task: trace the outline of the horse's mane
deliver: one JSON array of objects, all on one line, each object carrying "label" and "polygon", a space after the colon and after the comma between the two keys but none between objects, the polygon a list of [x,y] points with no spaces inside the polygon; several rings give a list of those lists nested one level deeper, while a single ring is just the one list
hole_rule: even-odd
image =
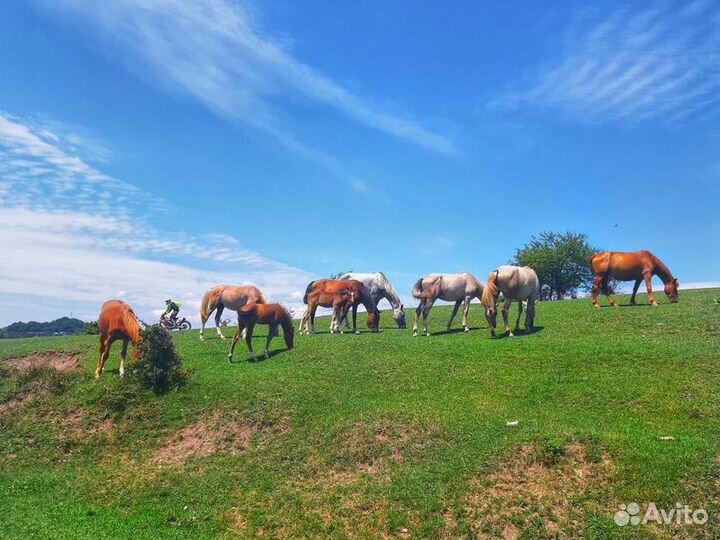
[{"label": "horse's mane", "polygon": [[487,306],[495,304],[496,299],[499,295],[499,290],[497,285],[497,281],[499,273],[499,270],[495,270],[489,274],[486,285],[483,291],[481,302]]},{"label": "horse's mane", "polygon": [[141,338],[141,330],[139,322],[133,310],[128,306],[126,306],[123,312],[122,318],[125,329],[128,333],[128,335],[133,343],[138,343]]},{"label": "horse's mane", "polygon": [[[666,265],[655,255],[651,254],[654,261],[657,267],[661,271],[657,272],[657,274],[665,284],[666,281],[671,281],[674,277],[672,273]],[[665,273],[665,276],[661,275]]]},{"label": "horse's mane", "polygon": [[282,326],[284,331],[292,327],[294,331],[293,320],[293,316],[290,310],[285,306],[281,304],[278,304],[283,311],[284,315],[284,320],[280,321]]}]

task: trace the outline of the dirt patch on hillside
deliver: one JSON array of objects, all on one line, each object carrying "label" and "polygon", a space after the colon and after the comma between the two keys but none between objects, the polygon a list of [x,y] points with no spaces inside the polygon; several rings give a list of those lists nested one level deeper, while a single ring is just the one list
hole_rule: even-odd
[{"label": "dirt patch on hillside", "polygon": [[51,423],[60,423],[60,431],[57,437],[59,441],[68,442],[78,442],[98,434],[108,434],[112,432],[113,422],[111,418],[97,419],[88,416],[87,411],[81,408],[70,411],[60,418],[54,418],[50,419]]},{"label": "dirt patch on hillside", "polygon": [[49,367],[58,371],[69,372],[81,371],[82,367],[79,357],[75,354],[63,352],[40,352],[6,360],[4,364],[12,368],[25,371],[40,367]]},{"label": "dirt patch on hillside", "polygon": [[362,475],[379,476],[386,474],[393,466],[402,462],[407,456],[421,452],[425,448],[439,440],[437,429],[417,423],[403,423],[384,420],[368,425],[356,425],[346,430],[339,435],[334,458],[327,475],[322,475],[332,483],[343,484],[351,483],[359,479]]},{"label": "dirt patch on hillside", "polygon": [[155,463],[165,465],[179,465],[191,458],[205,457],[215,454],[237,454],[247,449],[255,436],[261,429],[260,425],[242,418],[228,418],[217,414],[210,418],[198,422],[184,428],[169,440],[167,444],[159,449],[152,458]]},{"label": "dirt patch on hillside", "polygon": [[20,393],[13,396],[0,404],[0,415],[11,412],[33,401],[42,395],[42,392],[38,391],[29,391]]},{"label": "dirt patch on hillside", "polygon": [[574,442],[549,459],[547,453],[535,445],[526,445],[520,448],[503,467],[483,477],[471,481],[466,511],[474,532],[479,539],[500,538],[510,540],[523,537],[581,538],[587,513],[595,504],[592,499],[593,491],[607,484],[613,474],[613,465],[606,453],[602,453],[593,460],[589,459],[586,447]]}]

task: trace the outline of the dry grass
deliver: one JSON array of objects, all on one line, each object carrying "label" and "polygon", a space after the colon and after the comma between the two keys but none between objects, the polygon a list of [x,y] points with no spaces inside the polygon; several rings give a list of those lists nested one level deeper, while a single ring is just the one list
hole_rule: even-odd
[{"label": "dry grass", "polygon": [[82,365],[78,356],[70,353],[56,352],[39,352],[28,355],[9,359],[4,362],[6,366],[23,371],[28,371],[35,368],[44,367],[49,367],[62,372],[74,372],[82,370]]},{"label": "dry grass", "polygon": [[153,462],[163,465],[181,465],[189,459],[206,457],[216,454],[237,454],[247,449],[253,438],[260,429],[259,425],[241,418],[230,418],[224,417],[220,414],[216,414],[211,417],[186,427],[176,434],[153,455]]},{"label": "dry grass", "polygon": [[564,447],[564,453],[554,462],[548,459],[536,445],[524,445],[500,468],[483,477],[471,481],[466,510],[477,538],[503,538],[509,540],[526,537],[580,538],[588,510],[593,505],[585,500],[594,489],[607,484],[613,475],[613,464],[605,453],[596,461],[589,461],[586,450],[582,444],[573,443]]}]

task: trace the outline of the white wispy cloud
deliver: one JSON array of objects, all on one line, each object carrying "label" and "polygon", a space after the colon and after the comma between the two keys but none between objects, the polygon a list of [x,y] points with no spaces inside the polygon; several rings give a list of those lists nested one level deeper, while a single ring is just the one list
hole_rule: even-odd
[{"label": "white wispy cloud", "polygon": [[678,9],[659,5],[641,12],[632,12],[622,7],[609,15],[591,23],[579,23],[566,39],[566,43],[560,55],[546,64],[528,78],[527,84],[512,89],[490,101],[490,107],[510,109],[532,106],[558,109],[576,118],[591,119],[619,118],[637,120],[661,116],[670,120],[677,120],[699,111],[717,110],[720,93],[720,10],[715,3],[699,0]]},{"label": "white wispy cloud", "polygon": [[246,123],[271,134],[293,149],[303,154],[314,154],[322,160],[322,154],[306,147],[289,132],[287,115],[283,115],[282,101],[302,99],[331,107],[365,125],[424,148],[443,153],[454,152],[453,144],[448,138],[428,130],[415,121],[381,111],[316,69],[292,55],[287,46],[264,31],[247,5],[227,0],[212,0],[201,2],[190,0],[117,0],[113,2],[90,2],[82,0],[62,0],[46,4],[72,13],[99,31],[102,37],[120,44],[120,49],[129,65],[144,67],[160,80],[195,97],[221,116]]},{"label": "white wispy cloud", "polygon": [[48,135],[44,129],[6,114],[0,114],[0,231],[0,323],[13,322],[19,295],[26,295],[36,302],[55,305],[60,301],[78,313],[86,313],[91,305],[99,306],[105,299],[122,295],[146,318],[152,317],[152,311],[165,297],[182,295],[190,309],[188,316],[196,321],[200,297],[208,287],[221,282],[255,282],[272,299],[299,308],[298,292],[303,290],[310,276],[307,272],[270,259],[242,247],[235,237],[221,233],[200,238],[184,233],[169,235],[153,227],[148,220],[162,214],[168,206],[129,183],[113,178],[64,149],[70,147],[61,135]]}]

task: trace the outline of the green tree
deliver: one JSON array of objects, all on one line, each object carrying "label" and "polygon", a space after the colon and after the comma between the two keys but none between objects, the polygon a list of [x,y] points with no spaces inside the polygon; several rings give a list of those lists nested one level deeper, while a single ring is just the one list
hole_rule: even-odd
[{"label": "green tree", "polygon": [[594,280],[594,275],[588,261],[592,255],[600,251],[589,244],[586,234],[569,231],[564,233],[550,232],[542,232],[537,237],[533,235],[527,244],[516,250],[515,258],[513,264],[531,267],[536,271],[540,280],[542,298],[547,300],[562,299],[568,296],[575,296],[579,290],[589,290]]}]

